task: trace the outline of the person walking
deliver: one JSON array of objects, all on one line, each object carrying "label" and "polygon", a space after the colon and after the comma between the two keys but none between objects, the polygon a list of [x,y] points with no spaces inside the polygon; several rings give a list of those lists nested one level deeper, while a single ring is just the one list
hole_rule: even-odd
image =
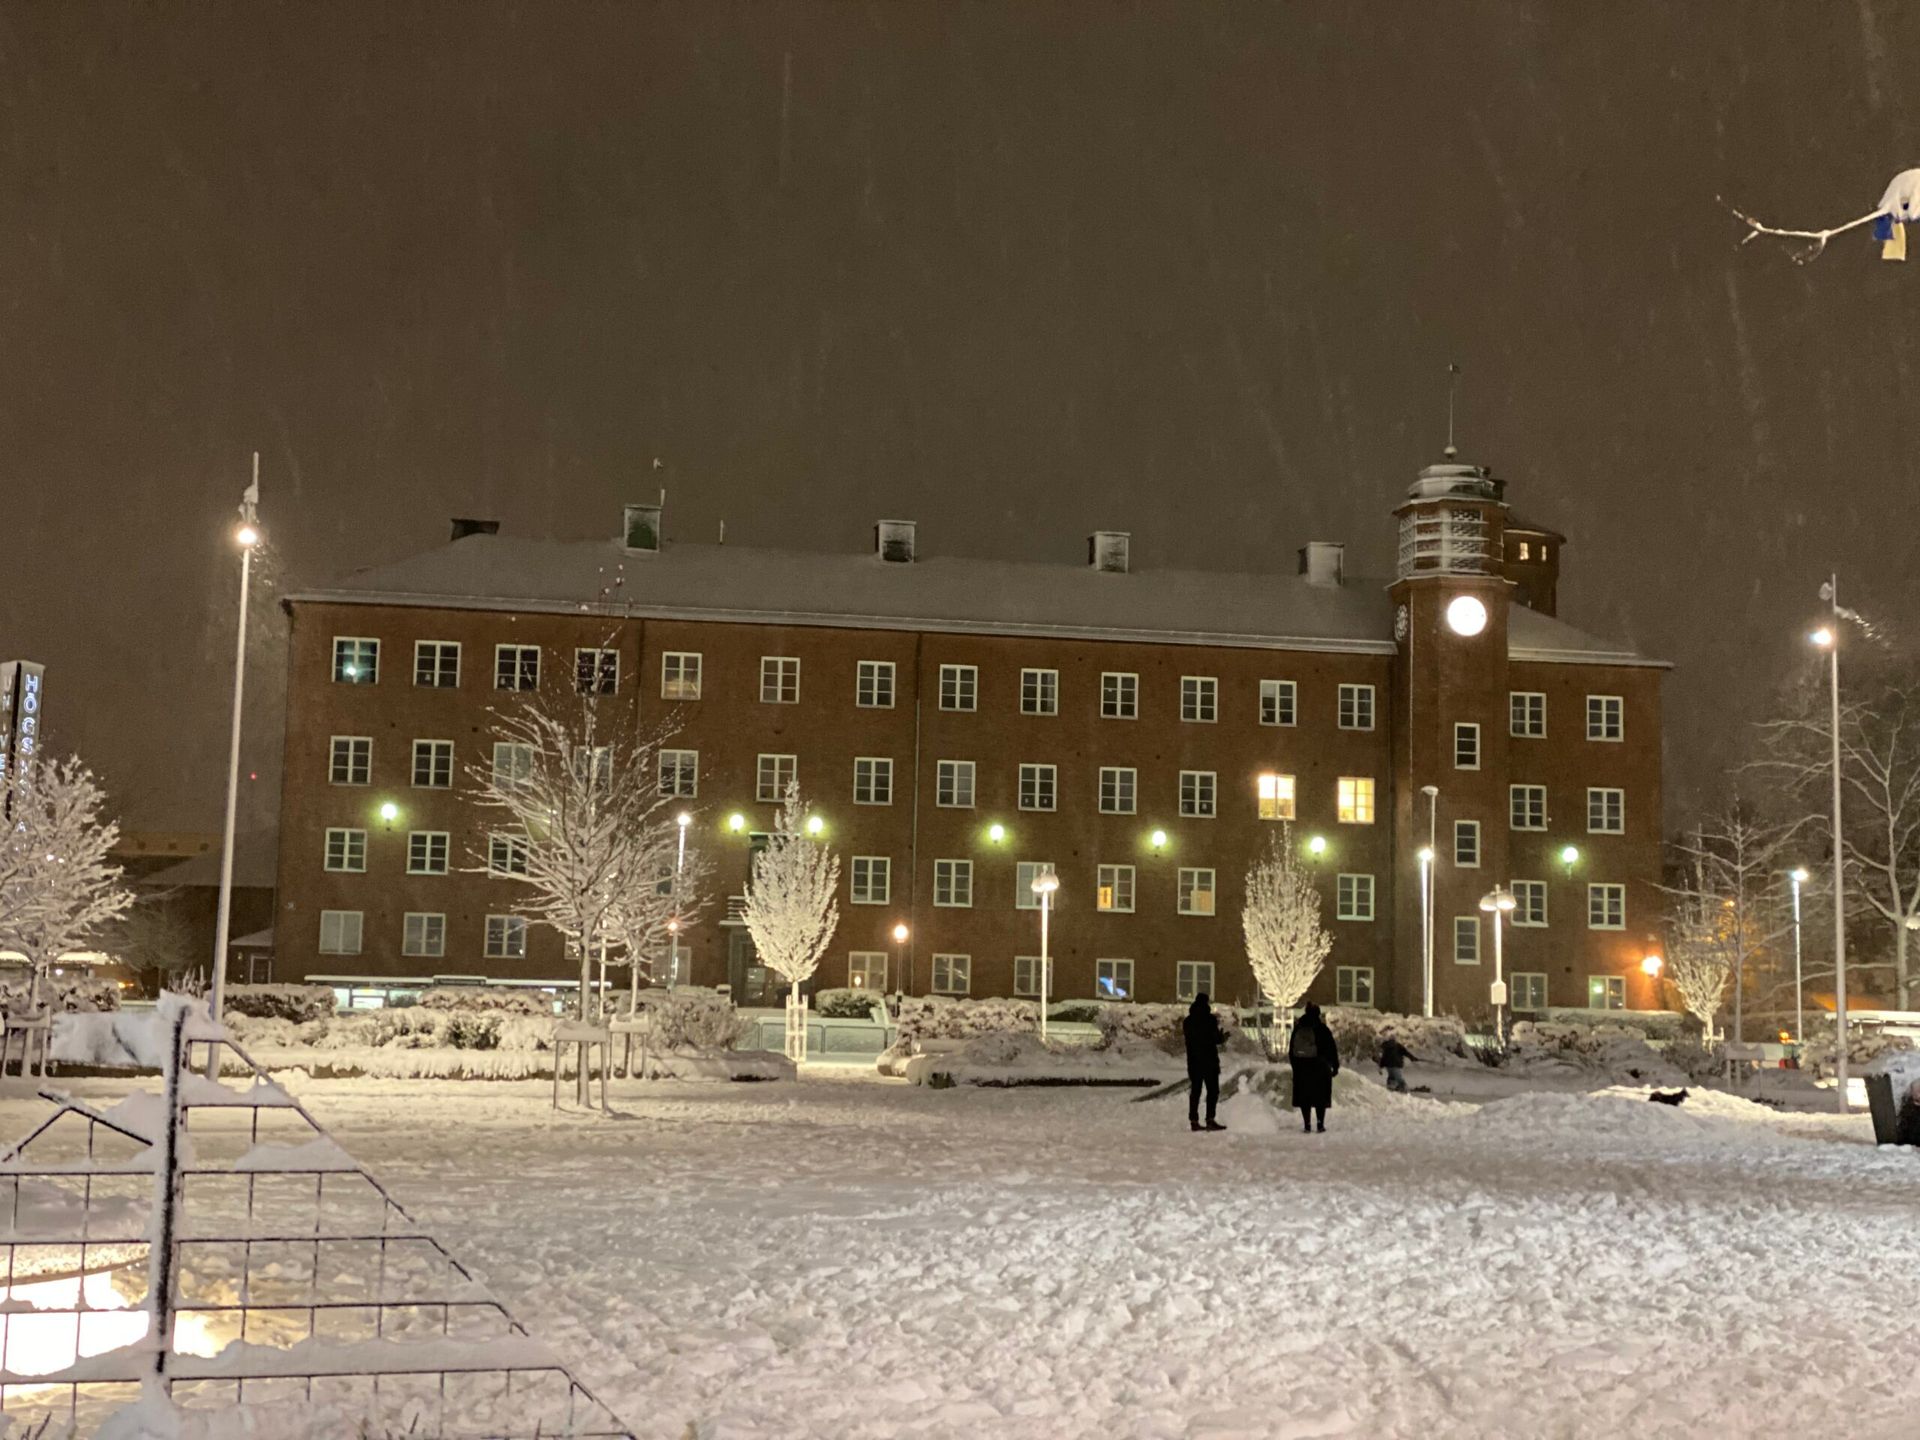
[{"label": "person walking", "polygon": [[1383,1033],[1378,1062],[1384,1074],[1387,1089],[1399,1093],[1407,1093],[1408,1089],[1404,1076],[1404,1067],[1408,1060],[1416,1058],[1403,1044],[1392,1029],[1388,1028]]},{"label": "person walking", "polygon": [[[1215,1018],[1208,993],[1202,992],[1196,995],[1182,1024],[1190,1088],[1189,1105],[1190,1128],[1194,1131],[1223,1131],[1225,1127],[1215,1119],[1220,1087],[1220,1047],[1226,1043],[1227,1035]],[[1204,1088],[1207,1116],[1203,1127],[1200,1118],[1200,1100]]]},{"label": "person walking", "polygon": [[1309,1003],[1293,1026],[1288,1047],[1288,1057],[1292,1070],[1294,1104],[1302,1113],[1304,1132],[1325,1131],[1325,1113],[1332,1100],[1332,1078],[1338,1073],[1340,1063],[1337,1045],[1316,1004]]}]

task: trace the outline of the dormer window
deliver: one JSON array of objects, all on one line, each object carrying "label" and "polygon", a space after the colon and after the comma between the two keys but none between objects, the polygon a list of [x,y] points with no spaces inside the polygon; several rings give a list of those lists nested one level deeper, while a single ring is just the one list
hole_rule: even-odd
[{"label": "dormer window", "polygon": [[1525,561],[1529,559],[1529,555],[1530,549],[1529,542],[1523,540],[1518,542],[1516,558],[1521,561]]}]

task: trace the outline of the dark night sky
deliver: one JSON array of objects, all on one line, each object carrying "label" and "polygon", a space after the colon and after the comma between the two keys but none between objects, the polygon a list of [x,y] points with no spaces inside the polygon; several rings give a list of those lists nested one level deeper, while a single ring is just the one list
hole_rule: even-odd
[{"label": "dark night sky", "polygon": [[[1857,235],[1802,269],[1772,246],[1742,248],[1716,193],[1786,224],[1828,224],[1869,210],[1892,173],[1913,164],[1920,7],[1837,3],[1458,3],[593,5],[589,3],[0,5],[0,650],[46,661],[52,738],[103,768],[138,827],[217,825],[235,576],[222,535],[256,447],[279,579],[294,585],[440,543],[449,514],[497,515],[511,531],[613,534],[619,500],[670,486],[668,535],[814,547],[862,548],[878,514],[916,516],[925,548],[1075,560],[1089,527],[1131,528],[1137,564],[1286,569],[1306,538],[1344,539],[1361,569],[1386,572],[1394,501],[1443,440],[1445,362],[1464,363],[1463,450],[1508,477],[1517,507],[1572,534],[1562,614],[1675,660],[1667,744],[1675,790],[1710,784],[1777,677],[1804,662],[1796,641],[1824,570],[1840,566],[1854,602],[1905,625],[1915,620],[1914,317],[1920,266],[1881,264]],[[246,754],[263,815],[277,775],[279,685],[266,634]]]}]

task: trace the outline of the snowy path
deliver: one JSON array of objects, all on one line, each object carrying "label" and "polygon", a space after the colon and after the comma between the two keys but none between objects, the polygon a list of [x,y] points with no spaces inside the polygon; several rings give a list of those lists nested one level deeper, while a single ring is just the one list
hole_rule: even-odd
[{"label": "snowy path", "polygon": [[[550,1116],[541,1085],[340,1081],[307,1086],[307,1098],[345,1146],[373,1166],[648,1440],[761,1436],[1165,1437],[1731,1435],[1827,1432],[1838,1399],[1856,1437],[1911,1435],[1920,1389],[1910,1358],[1920,1259],[1920,1156],[1871,1149],[1864,1120],[1716,1121],[1636,1102],[1535,1095],[1480,1111],[1403,1101],[1387,1112],[1334,1111],[1334,1134],[1191,1136],[1177,1108],[1103,1091],[935,1092],[870,1082],[824,1080],[795,1085],[631,1087],[616,1121]],[[1883,1349],[1905,1324],[1905,1359]]]}]

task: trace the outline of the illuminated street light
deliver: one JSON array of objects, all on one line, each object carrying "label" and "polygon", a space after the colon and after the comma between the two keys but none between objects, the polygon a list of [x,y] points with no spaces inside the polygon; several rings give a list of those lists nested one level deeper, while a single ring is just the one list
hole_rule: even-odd
[{"label": "illuminated street light", "polygon": [[1030,882],[1032,891],[1040,901],[1041,915],[1041,943],[1038,1009],[1038,1026],[1040,1039],[1045,1042],[1047,1034],[1047,1010],[1050,987],[1050,971],[1049,924],[1052,895],[1059,889],[1059,880],[1051,865],[1043,865]]},{"label": "illuminated street light", "polygon": [[1006,829],[1003,824],[996,822],[988,827],[987,836],[990,842],[996,844],[1002,843],[1006,837]]},{"label": "illuminated street light", "polygon": [[1579,861],[1580,853],[1576,846],[1570,844],[1563,847],[1559,853],[1560,860],[1570,875],[1574,865]]},{"label": "illuminated street light", "polygon": [[389,830],[400,814],[398,806],[394,802],[388,801],[380,805],[378,814]]},{"label": "illuminated street light", "polygon": [[1494,928],[1494,979],[1490,988],[1490,997],[1495,1008],[1496,1022],[1496,1037],[1503,1049],[1505,1044],[1505,1014],[1507,999],[1503,970],[1503,918],[1517,908],[1513,893],[1497,886],[1480,899],[1479,908],[1493,916]]},{"label": "illuminated street light", "polygon": [[[896,994],[902,993],[900,980],[902,956],[902,949],[909,937],[909,928],[904,922],[893,925],[891,935],[896,947],[894,959],[896,982],[895,986]],[[905,994],[911,994],[913,989],[910,974],[905,979]]]},{"label": "illuminated street light", "polygon": [[1151,847],[1157,850],[1165,847],[1168,842],[1168,834],[1162,829],[1156,829],[1150,833],[1149,839]]},{"label": "illuminated street light", "polygon": [[1850,1110],[1849,1089],[1847,986],[1844,882],[1844,845],[1842,823],[1842,785],[1837,625],[1843,613],[1837,598],[1837,574],[1820,587],[1820,597],[1830,604],[1833,623],[1819,627],[1809,636],[1813,644],[1828,651],[1830,680],[1831,810],[1835,971],[1836,1081],[1839,1109],[1844,1113]]},{"label": "illuminated street light", "polygon": [[806,832],[811,836],[818,836],[824,831],[824,821],[819,815],[811,815],[806,822]]},{"label": "illuminated street light", "polygon": [[726,823],[729,831],[737,834],[745,831],[747,826],[747,820],[743,813],[734,812],[729,815]]},{"label": "illuminated street light", "polygon": [[1664,967],[1664,958],[1657,954],[1648,954],[1640,961],[1640,967],[1643,973],[1651,978],[1657,978],[1661,973]]},{"label": "illuminated street light", "polygon": [[1787,875],[1791,883],[1795,965],[1795,997],[1796,1019],[1794,1038],[1795,1044],[1804,1044],[1804,994],[1802,950],[1801,891],[1810,878],[1810,872],[1804,867],[1796,867]]},{"label": "illuminated street light", "polygon": [[1328,842],[1324,836],[1316,834],[1310,837],[1307,843],[1307,847],[1310,854],[1317,859],[1325,855],[1328,848]]}]

